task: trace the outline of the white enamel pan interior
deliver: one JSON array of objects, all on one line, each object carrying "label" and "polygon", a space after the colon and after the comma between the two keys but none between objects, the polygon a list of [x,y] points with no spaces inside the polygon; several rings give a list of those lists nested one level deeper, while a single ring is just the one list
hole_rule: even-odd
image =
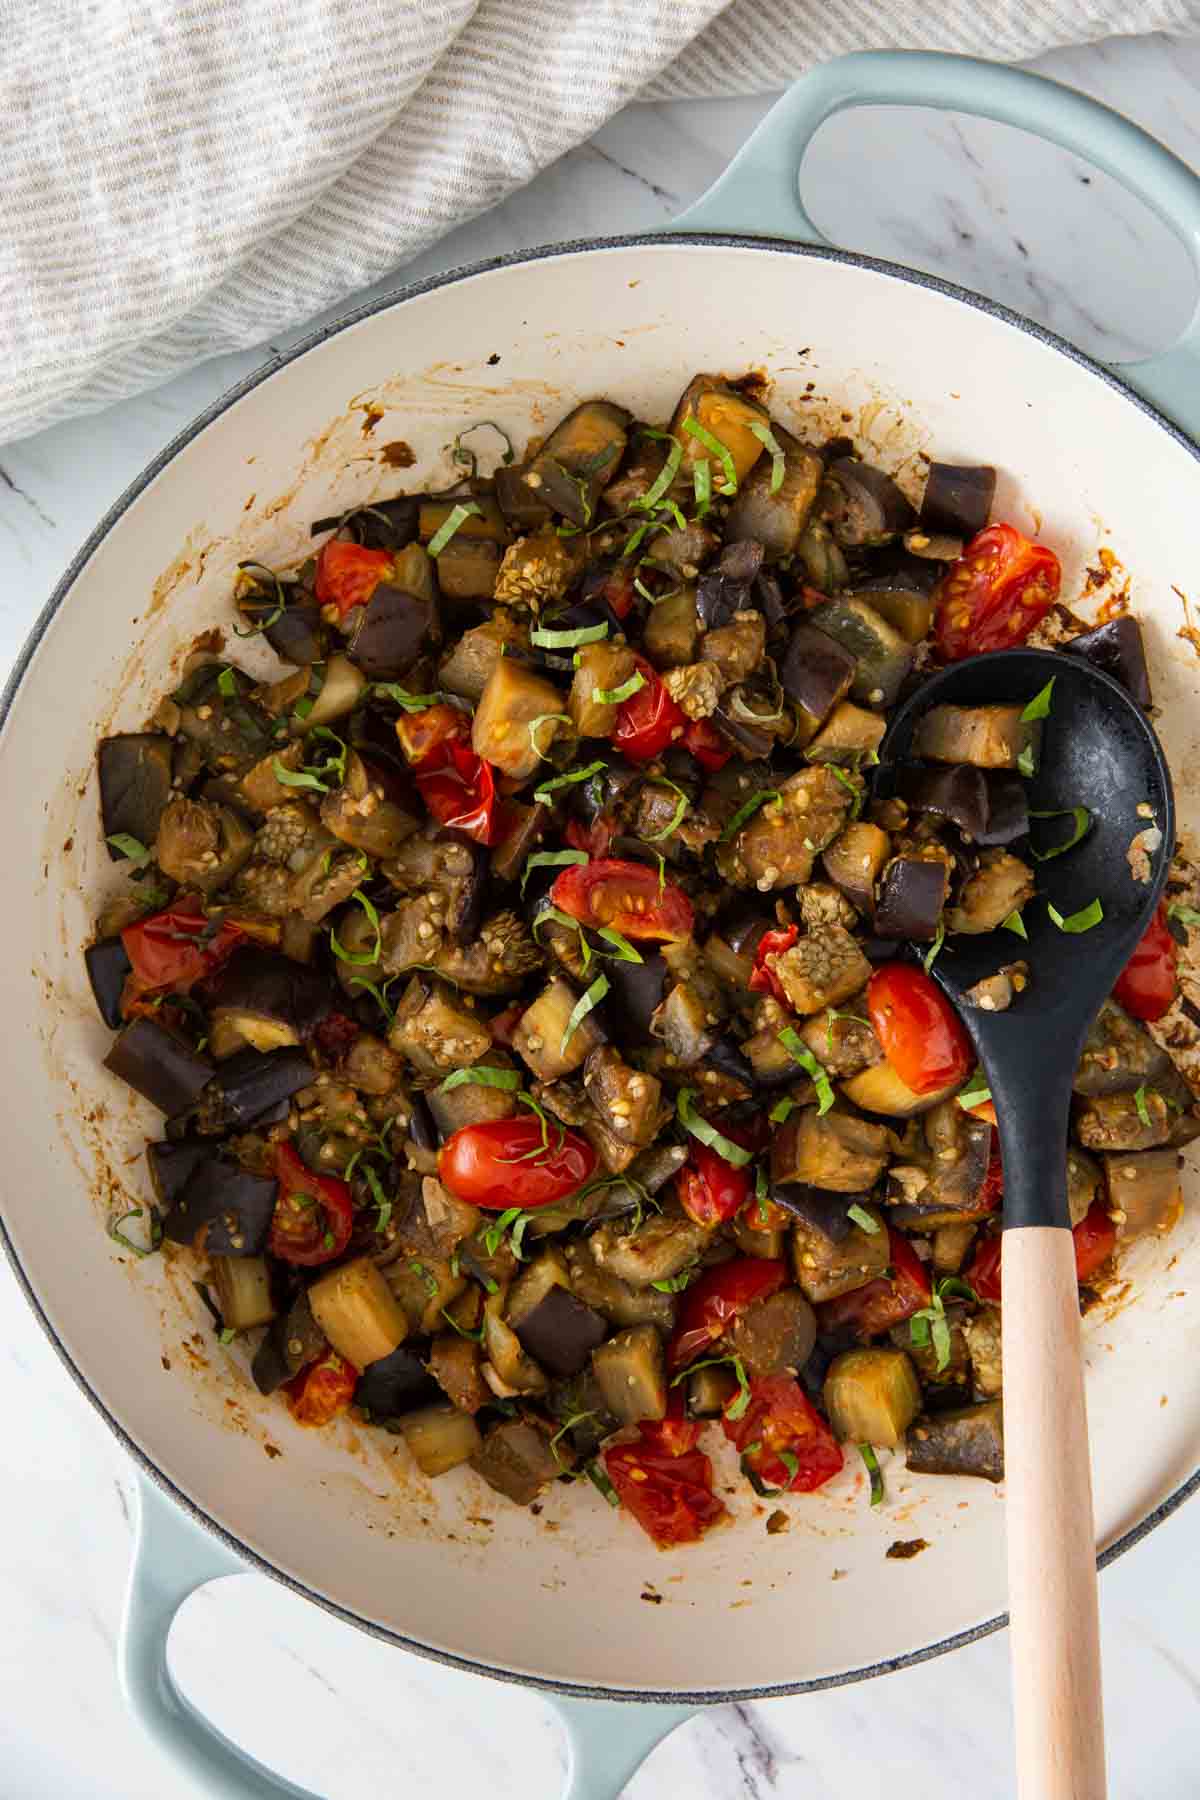
[{"label": "white enamel pan interior", "polygon": [[[997,514],[1052,545],[1064,561],[1066,598],[1087,613],[1124,583],[1148,634],[1154,684],[1185,833],[1196,828],[1200,663],[1180,631],[1196,573],[1197,454],[1190,443],[1100,369],[1004,313],[938,284],[862,260],[774,242],[667,239],[567,247],[446,278],[346,324],[230,398],[174,446],[102,526],[41,621],[10,691],[0,747],[0,830],[6,849],[6,945],[0,1087],[12,1106],[2,1181],[3,1234],[33,1304],[95,1402],[164,1485],[264,1569],[390,1639],[470,1666],[576,1690],[706,1697],[802,1687],[870,1672],[993,1623],[1004,1610],[1003,1494],[982,1482],[909,1478],[899,1457],[886,1463],[887,1505],[872,1511],[855,1461],[822,1493],[786,1500],[790,1530],[768,1536],[766,1513],[715,1449],[734,1522],[685,1554],[662,1554],[587,1484],[554,1487],[538,1513],[509,1506],[466,1470],[427,1483],[397,1440],[353,1426],[306,1434],[250,1384],[245,1354],[217,1347],[182,1260],[130,1260],[103,1233],[106,1218],[148,1198],[141,1151],[159,1119],[99,1066],[110,1037],[95,1015],[80,952],[100,900],[117,882],[100,840],[92,754],[102,732],[140,728],[199,633],[229,620],[230,581],[239,558],[286,566],[307,553],[309,520],[374,498],[446,481],[453,434],[481,418],[497,420],[519,444],[588,395],[612,395],[642,417],[662,420],[695,370],[766,370],[776,417],[801,435],[848,429],[863,452],[915,485],[922,455],[999,465]],[[1121,1543],[1188,1490],[1200,1458],[1200,1210],[1190,1169],[1186,1217],[1168,1242],[1139,1245],[1124,1266],[1128,1292],[1085,1322],[1099,1540]],[[1105,546],[1119,564],[1102,592],[1080,598]],[[892,1542],[923,1538],[928,1547],[911,1561],[885,1559]],[[416,461],[401,472],[388,464],[386,447],[405,443]],[[266,668],[271,653],[229,640],[233,653]]]}]

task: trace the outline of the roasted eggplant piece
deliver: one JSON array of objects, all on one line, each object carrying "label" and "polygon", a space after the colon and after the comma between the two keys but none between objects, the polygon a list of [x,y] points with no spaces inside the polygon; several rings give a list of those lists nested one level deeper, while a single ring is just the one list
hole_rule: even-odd
[{"label": "roasted eggplant piece", "polygon": [[333,991],[326,976],[276,952],[249,945],[240,948],[205,984],[205,999],[210,1011],[211,1038],[222,1041],[221,1055],[247,1046],[258,1052],[306,1043],[333,1008]]},{"label": "roasted eggplant piece", "polygon": [[418,1353],[406,1344],[401,1344],[389,1354],[373,1361],[363,1371],[355,1388],[354,1404],[370,1413],[374,1419],[394,1418],[441,1400],[441,1390]]},{"label": "roasted eggplant piece", "polygon": [[664,1350],[661,1337],[653,1325],[645,1323],[618,1334],[593,1351],[592,1366],[607,1408],[621,1424],[633,1424],[641,1420],[654,1420],[665,1418],[668,1398]]},{"label": "roasted eggplant piece", "polygon": [[262,631],[268,644],[283,661],[308,669],[326,656],[328,637],[316,600],[306,597],[285,606]]},{"label": "roasted eggplant piece", "polygon": [[472,746],[477,754],[519,783],[534,773],[555,739],[566,708],[562,693],[532,670],[506,656],[496,663],[480,697],[472,729]]},{"label": "roasted eggplant piece", "polygon": [[843,1440],[895,1448],[922,1407],[921,1386],[909,1356],[899,1348],[870,1347],[850,1350],[836,1357],[826,1376],[823,1393],[825,1407],[835,1434]]},{"label": "roasted eggplant piece", "polygon": [[374,858],[390,858],[396,856],[404,842],[418,830],[420,821],[388,796],[386,786],[356,751],[348,749],[343,784],[322,799],[321,823],[341,842]]},{"label": "roasted eggplant piece", "polygon": [[553,1376],[563,1378],[578,1374],[588,1363],[592,1353],[604,1340],[608,1328],[605,1319],[561,1284],[550,1285],[540,1300],[514,1327],[523,1348],[538,1364]]},{"label": "roasted eggplant piece", "polygon": [[524,463],[497,467],[493,478],[496,499],[507,524],[514,536],[534,531],[550,522],[551,509],[536,487],[530,486],[527,480],[530,466]]},{"label": "roasted eggplant piece", "polygon": [[919,1418],[909,1430],[907,1442],[907,1467],[913,1473],[975,1476],[994,1482],[1002,1481],[1004,1475],[1003,1402],[997,1399],[966,1407],[947,1410]]},{"label": "roasted eggplant piece", "polygon": [[1116,1224],[1119,1244],[1149,1234],[1166,1235],[1178,1221],[1183,1206],[1179,1155],[1172,1149],[1156,1149],[1133,1154],[1127,1152],[1103,1156],[1104,1172],[1111,1216]]},{"label": "roasted eggplant piece", "polygon": [[762,458],[739,489],[725,525],[731,538],[752,539],[760,543],[769,561],[778,562],[794,554],[810,518],[824,474],[824,464],[820,454],[800,442],[776,423],[770,429],[784,454],[783,480],[776,485],[774,458]]},{"label": "roasted eggplant piece", "polygon": [[340,1265],[314,1282],[307,1292],[314,1317],[334,1349],[356,1368],[362,1369],[392,1355],[409,1334],[409,1322],[379,1269],[366,1255]]},{"label": "roasted eggplant piece", "polygon": [[164,1140],[147,1144],[147,1163],[158,1209],[164,1213],[170,1209],[183,1191],[188,1181],[200,1162],[212,1154],[208,1146],[195,1141],[175,1142]]},{"label": "roasted eggplant piece", "polygon": [[102,822],[111,860],[120,861],[128,853],[113,842],[114,837],[129,836],[144,846],[153,846],[164,809],[172,796],[173,744],[169,736],[157,733],[121,734],[100,740],[97,756]]},{"label": "roasted eggplant piece", "polygon": [[806,760],[855,765],[876,755],[886,728],[885,720],[877,713],[860,708],[846,700],[837,705],[821,729],[805,750]]},{"label": "roasted eggplant piece", "polygon": [[155,843],[155,858],[164,874],[185,889],[209,895],[230,884],[251,857],[255,834],[242,815],[231,806],[176,797],[163,810]]},{"label": "roasted eggplant piece", "polygon": [[811,625],[833,639],[855,658],[855,671],[849,690],[850,698],[865,706],[885,708],[894,704],[913,664],[914,651],[905,638],[863,600],[853,595],[831,600],[811,613]]},{"label": "roasted eggplant piece", "polygon": [[790,948],[779,953],[769,953],[764,961],[783,989],[788,1003],[800,1015],[811,1015],[839,1005],[860,991],[870,978],[871,968],[854,937],[841,925],[831,924],[810,931]]},{"label": "roasted eggplant piece", "polygon": [[996,489],[996,468],[986,465],[973,466],[953,465],[934,461],[930,463],[919,515],[919,525],[928,534],[947,534],[969,540],[985,528],[990,517]]},{"label": "roasted eggplant piece", "polygon": [[692,379],[677,405],[670,427],[672,437],[683,446],[683,457],[676,483],[677,490],[690,496],[694,485],[694,465],[701,460],[711,462],[713,492],[721,494],[725,485],[723,466],[703,440],[686,429],[691,420],[720,444],[732,460],[737,485],[740,489],[765,448],[753,428],[769,428],[769,414],[753,398],[715,376],[701,373]]},{"label": "roasted eggplant piece", "polygon": [[125,984],[132,967],[121,937],[117,935],[100,939],[85,951],[85,963],[92,991],[103,1022],[112,1030],[118,1030],[122,1023],[121,1002]]},{"label": "roasted eggplant piece", "polygon": [[377,587],[366,606],[359,612],[346,652],[350,661],[370,680],[391,680],[404,675],[420,656],[428,638],[438,632],[437,607],[432,600],[385,583]]},{"label": "roasted eggplant piece", "polygon": [[871,1189],[883,1170],[888,1152],[886,1128],[837,1109],[820,1116],[816,1107],[804,1107],[777,1130],[770,1146],[772,1185],[794,1183],[856,1195]]},{"label": "roasted eggplant piece", "polygon": [[856,655],[833,637],[806,619],[792,628],[779,672],[781,684],[810,726],[809,737],[815,734],[836,705],[849,693],[855,681],[858,665]]},{"label": "roasted eggplant piece", "polygon": [[1131,614],[1124,614],[1063,644],[1063,652],[1081,657],[1122,684],[1138,705],[1148,709],[1153,703],[1141,625]]},{"label": "roasted eggplant piece", "polygon": [[750,1379],[756,1380],[784,1373],[797,1373],[807,1361],[816,1340],[816,1318],[811,1305],[798,1288],[787,1288],[749,1306],[724,1336],[731,1353],[739,1357]]},{"label": "roasted eggplant piece", "polygon": [[819,500],[819,512],[839,544],[850,549],[883,545],[910,527],[914,519],[913,508],[895,482],[879,468],[852,457],[844,457],[836,460],[828,467]]},{"label": "roasted eggplant piece", "polygon": [[1004,846],[1028,834],[1029,824],[1027,789],[1018,775],[989,772],[963,765],[950,768],[900,768],[896,775],[896,793],[913,811],[929,813],[949,819],[980,846]]},{"label": "roasted eggplant piece", "polygon": [[421,1472],[429,1478],[435,1478],[464,1463],[478,1459],[483,1449],[483,1440],[474,1419],[453,1406],[439,1403],[424,1407],[406,1415],[399,1422],[399,1431]]},{"label": "roasted eggplant piece", "polygon": [[857,1201],[876,1228],[869,1233],[862,1225],[829,1208],[826,1217],[838,1222],[839,1236],[831,1236],[822,1228],[797,1218],[792,1231],[792,1260],[796,1281],[810,1304],[817,1305],[862,1287],[883,1276],[889,1262],[888,1237],[878,1208]]},{"label": "roasted eggplant piece", "polygon": [[203,1248],[213,1255],[257,1256],[264,1250],[276,1204],[277,1184],[275,1178],[253,1174],[235,1160],[214,1150],[199,1157],[163,1221],[163,1237],[173,1242]]},{"label": "roasted eggplant piece", "polygon": [[285,1314],[275,1319],[255,1354],[251,1367],[251,1374],[257,1388],[264,1395],[271,1394],[308,1364],[324,1352],[326,1339],[313,1318],[306,1290],[302,1290]]},{"label": "roasted eggplant piece", "polygon": [[302,1049],[284,1047],[261,1053],[252,1048],[239,1051],[223,1061],[195,1104],[195,1126],[202,1135],[218,1135],[231,1131],[241,1131],[261,1121],[269,1123],[286,1116],[291,1097],[313,1081],[313,1066]]},{"label": "roasted eggplant piece", "polygon": [[502,555],[497,545],[487,540],[456,537],[443,547],[437,559],[438,585],[444,599],[462,601],[488,601],[492,598]]},{"label": "roasted eggplant piece", "polygon": [[1041,720],[1024,721],[1021,703],[962,706],[940,705],[930,708],[918,721],[913,742],[913,753],[930,761],[951,765],[964,764],[984,769],[1018,770],[1023,758],[1037,760],[1041,737]]},{"label": "roasted eggplant piece", "polygon": [[140,1015],[127,1024],[114,1041],[103,1065],[168,1116],[183,1112],[195,1103],[215,1072],[209,1058],[198,1053],[178,1035],[153,1018]]},{"label": "roasted eggplant piece", "polygon": [[947,928],[955,934],[981,934],[999,928],[1010,915],[1019,911],[1033,896],[1036,887],[1033,871],[1022,861],[1005,850],[996,848],[983,851],[978,869],[967,878],[959,892],[957,904],[950,909],[947,918]]},{"label": "roasted eggplant piece", "polygon": [[438,981],[422,976],[414,976],[403,994],[389,1032],[389,1045],[406,1057],[422,1075],[446,1075],[454,1069],[469,1066],[480,1060],[492,1045],[491,1033],[481,1019],[457,1000],[452,991]]},{"label": "roasted eggplant piece", "polygon": [[573,1455],[563,1442],[555,1446],[558,1454],[550,1448],[550,1432],[539,1430],[535,1424],[524,1419],[510,1419],[494,1425],[470,1458],[471,1466],[492,1487],[518,1505],[532,1505],[547,1484],[569,1469],[573,1461]]},{"label": "roasted eggplant piece", "polygon": [[600,1040],[598,1030],[590,1015],[584,1017],[568,1038],[567,1031],[579,996],[562,976],[555,976],[522,1015],[513,1033],[512,1046],[538,1080],[549,1082],[558,1080],[581,1066]]},{"label": "roasted eggplant piece", "polygon": [[891,859],[883,871],[874,917],[874,931],[882,938],[931,942],[937,935],[949,886],[949,873],[945,859],[901,854]]},{"label": "roasted eggplant piece", "polygon": [[847,824],[832,844],[823,851],[822,862],[829,878],[861,914],[872,916],[875,904],[875,885],[890,853],[890,838],[880,826],[866,821],[856,821]]},{"label": "roasted eggplant piece", "polygon": [[864,1111],[893,1117],[906,1118],[925,1112],[941,1102],[960,1085],[957,1079],[943,1088],[924,1094],[917,1094],[906,1085],[889,1063],[881,1059],[843,1079],[841,1090],[845,1098]]},{"label": "roasted eggplant piece", "polygon": [[210,1254],[209,1265],[216,1300],[225,1329],[236,1331],[250,1330],[270,1323],[277,1315],[272,1298],[269,1266],[264,1257],[226,1256]]},{"label": "roasted eggplant piece", "polygon": [[555,428],[525,475],[525,484],[538,498],[579,527],[592,524],[601,492],[614,478],[625,452],[631,416],[624,408],[605,400],[593,399],[578,406]]},{"label": "roasted eggplant piece", "polygon": [[1134,1091],[1147,1083],[1154,1084],[1170,1072],[1171,1064],[1166,1052],[1111,999],[1104,1003],[1088,1034],[1073,1084],[1075,1093],[1087,1097]]}]

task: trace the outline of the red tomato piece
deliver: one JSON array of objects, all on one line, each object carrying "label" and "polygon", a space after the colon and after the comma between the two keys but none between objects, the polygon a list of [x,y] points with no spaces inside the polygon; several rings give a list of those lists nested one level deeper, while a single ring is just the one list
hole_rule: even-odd
[{"label": "red tomato piece", "polygon": [[676,1178],[676,1195],[685,1213],[699,1225],[714,1226],[732,1220],[749,1200],[752,1189],[750,1177],[744,1168],[736,1168],[713,1150],[694,1140],[689,1147],[689,1160]]},{"label": "red tomato piece", "polygon": [[772,1294],[785,1285],[789,1278],[786,1264],[781,1259],[745,1257],[735,1259],[709,1270],[684,1292],[677,1326],[669,1348],[668,1361],[671,1369],[679,1369],[702,1355],[751,1304]]},{"label": "red tomato piece", "polygon": [[1095,1201],[1085,1216],[1073,1229],[1077,1280],[1082,1283],[1088,1281],[1112,1255],[1116,1245],[1116,1227],[1103,1201]]},{"label": "red tomato piece", "polygon": [[199,898],[187,894],[165,909],[123,929],[120,937],[133,969],[125,985],[122,1007],[152,993],[186,993],[195,983],[221,966],[246,935],[239,926],[221,918],[208,919]]},{"label": "red tomato piece", "polygon": [[1011,648],[1022,643],[1057,600],[1061,584],[1061,568],[1058,558],[1049,548],[1029,541],[1011,525],[995,523],[976,535],[940,580],[934,591],[934,638],[941,656],[951,662],[977,653]]},{"label": "red tomato piece", "polygon": [[568,819],[564,829],[564,837],[568,846],[577,849],[594,858],[606,857],[616,830],[614,822],[601,814],[590,827],[575,819]]},{"label": "red tomato piece", "polygon": [[312,1428],[324,1427],[347,1409],[351,1402],[359,1377],[359,1371],[330,1347],[323,1355],[303,1369],[284,1386],[290,1413],[297,1423]]},{"label": "red tomato piece", "polygon": [[643,1441],[614,1446],[604,1452],[605,1470],[622,1503],[660,1548],[698,1541],[704,1533],[726,1515],[725,1506],[712,1492],[712,1466],[708,1457],[696,1449],[682,1455],[653,1449]]},{"label": "red tomato piece", "polygon": [[681,740],[683,746],[701,765],[708,772],[717,772],[732,758],[733,751],[718,729],[707,719],[688,721]]},{"label": "red tomato piece", "polygon": [[353,1205],[350,1186],[340,1178],[315,1174],[310,1171],[290,1142],[276,1144],[272,1163],[279,1186],[268,1244],[270,1254],[298,1266],[315,1267],[335,1259],[345,1251],[353,1228]]},{"label": "red tomato piece", "polygon": [[466,740],[470,733],[470,721],[467,714],[447,704],[440,703],[414,713],[404,713],[396,720],[396,731],[404,757],[411,765],[423,765],[428,762],[435,767],[441,767],[449,760],[447,747],[451,741]]},{"label": "red tomato piece", "polygon": [[767,957],[780,955],[795,944],[799,936],[798,926],[792,925],[787,927],[765,931],[760,939],[755,953],[754,966],[748,985],[752,991],[771,993],[782,1005],[791,1008],[786,993],[773,968],[767,964]]},{"label": "red tomato piece", "polygon": [[394,572],[394,559],[388,551],[372,549],[347,541],[331,539],[323,546],[317,561],[315,592],[318,603],[335,605],[342,620],[355,607],[367,604],[378,585]]},{"label": "red tomato piece", "polygon": [[874,971],[867,988],[867,1004],[870,1020],[888,1061],[902,1081],[916,1094],[926,1094],[964,1080],[975,1060],[966,1031],[957,1014],[931,978],[915,965],[892,961]]},{"label": "red tomato piece", "polygon": [[683,735],[688,719],[671,696],[651,665],[643,657],[635,657],[637,667],[645,680],[642,688],[619,706],[612,740],[630,762],[650,761]]},{"label": "red tomato piece", "polygon": [[630,561],[622,561],[616,565],[608,576],[601,591],[601,596],[618,618],[624,620],[628,615],[635,602],[636,594],[635,586],[636,564]]},{"label": "red tomato piece", "polygon": [[1178,948],[1169,926],[1166,902],[1161,900],[1155,914],[1113,990],[1113,998],[1131,1016],[1143,1022],[1157,1021],[1168,1011],[1176,996]]},{"label": "red tomato piece", "polygon": [[629,939],[668,941],[687,938],[691,933],[695,916],[690,902],[678,886],[660,881],[659,872],[642,864],[620,859],[600,858],[583,865],[570,865],[556,879],[549,894],[553,905],[590,928],[613,927]]},{"label": "red tomato piece", "polygon": [[808,1399],[796,1379],[780,1374],[751,1382],[749,1406],[736,1420],[729,1417],[729,1407],[736,1404],[738,1396],[727,1406],[722,1422],[725,1435],[740,1452],[744,1469],[753,1473],[764,1486],[784,1491],[813,1492],[844,1467],[844,1455],[826,1422]]},{"label": "red tomato piece", "polygon": [[638,1429],[647,1448],[667,1456],[681,1456],[696,1450],[704,1421],[685,1418],[683,1387],[670,1388],[666,1416],[658,1421],[647,1420],[639,1422]]},{"label": "red tomato piece", "polygon": [[892,1273],[822,1304],[817,1308],[821,1331],[829,1331],[852,1324],[860,1338],[875,1337],[909,1318],[930,1303],[931,1292],[929,1275],[908,1240],[896,1230],[888,1227],[889,1257]]},{"label": "red tomato piece", "polygon": [[1002,1247],[1002,1236],[998,1233],[984,1238],[978,1243],[971,1262],[963,1277],[982,1301],[997,1304],[1001,1301],[1000,1271]]},{"label": "red tomato piece", "polygon": [[438,1159],[439,1178],[460,1200],[497,1212],[516,1206],[529,1211],[560,1201],[583,1186],[595,1171],[598,1156],[585,1137],[561,1127],[561,1137],[552,1134],[548,1148],[543,1143],[543,1127],[538,1117],[527,1116],[466,1126],[451,1134],[441,1148]]},{"label": "red tomato piece", "polygon": [[445,827],[459,830],[481,844],[490,845],[500,833],[494,772],[490,764],[477,756],[466,743],[452,738],[445,742],[446,761],[432,768],[423,763],[417,768],[416,783],[429,813]]}]

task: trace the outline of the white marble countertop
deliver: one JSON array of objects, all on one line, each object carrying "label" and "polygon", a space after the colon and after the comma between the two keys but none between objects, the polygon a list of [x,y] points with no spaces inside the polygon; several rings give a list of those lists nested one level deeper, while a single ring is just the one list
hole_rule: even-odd
[{"label": "white marble countertop", "polygon": [[[185,1800],[192,1794],[128,1721],[115,1683],[113,1649],[130,1550],[131,1465],[68,1378],[0,1262],[0,1370],[8,1424],[0,1442],[0,1791],[7,1800]],[[811,156],[805,191],[816,220],[843,243],[946,273],[1030,313],[1092,349],[1116,358],[1168,342],[1193,304],[1186,259],[1162,227],[1103,177],[1005,128],[900,113],[847,115],[826,127]],[[549,1800],[560,1791],[563,1748],[551,1711],[535,1694],[449,1672],[383,1647],[262,1578],[251,1576],[213,1586],[187,1603],[172,1640],[173,1662],[186,1689],[258,1757],[331,1800],[439,1791]],[[1012,1792],[1006,1639],[1001,1635],[916,1669],[819,1696],[707,1712],[663,1744],[627,1792],[637,1800],[687,1794],[699,1800],[837,1800],[878,1792],[998,1800]],[[149,458],[207,402],[262,359],[253,353],[210,362],[155,392],[0,450],[0,667],[7,667],[42,604],[94,522]],[[1112,1791],[1126,1800],[1192,1800],[1200,1758],[1200,1504],[1187,1507],[1103,1578],[1102,1600]],[[414,275],[552,239],[635,230],[669,218],[707,187],[769,103],[758,99],[630,109],[502,207],[458,231],[409,270]],[[1109,100],[1200,165],[1200,43],[1127,39],[1043,57],[1036,67]]]}]

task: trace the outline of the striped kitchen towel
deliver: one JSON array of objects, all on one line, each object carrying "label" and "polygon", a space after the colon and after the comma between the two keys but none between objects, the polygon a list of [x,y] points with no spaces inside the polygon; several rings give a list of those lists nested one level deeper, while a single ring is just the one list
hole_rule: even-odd
[{"label": "striped kitchen towel", "polygon": [[786,0],[380,0],[0,0],[0,299],[0,442],[144,389],[215,353],[255,345],[402,265],[444,233],[500,200],[598,128],[629,100],[771,91],[813,63],[855,48],[892,46],[957,49],[1005,60],[1120,32],[1197,30],[1200,0]]}]

